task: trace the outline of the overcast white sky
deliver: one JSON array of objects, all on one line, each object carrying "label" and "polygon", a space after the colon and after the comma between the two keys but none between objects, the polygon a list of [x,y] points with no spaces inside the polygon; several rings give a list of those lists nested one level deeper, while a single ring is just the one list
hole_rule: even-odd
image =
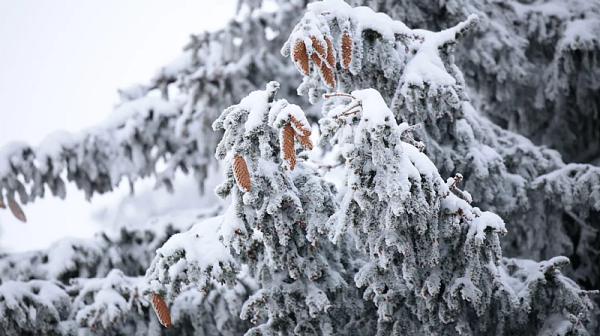
[{"label": "overcast white sky", "polygon": [[[0,146],[15,140],[25,141],[35,146],[48,134],[59,129],[75,132],[103,120],[117,101],[116,90],[137,83],[145,83],[160,66],[177,57],[190,34],[221,28],[235,13],[235,0],[129,0],[125,1],[113,0],[92,1],[70,0],[8,0],[0,2]],[[116,201],[125,192],[93,198],[91,204],[85,201],[82,193],[70,185],[66,201],[52,198],[39,199],[23,208],[29,221],[25,224],[16,220],[9,211],[0,211],[0,249],[14,251],[44,248],[63,236],[87,237],[99,229],[98,223],[94,223],[90,216],[93,210]]]}]

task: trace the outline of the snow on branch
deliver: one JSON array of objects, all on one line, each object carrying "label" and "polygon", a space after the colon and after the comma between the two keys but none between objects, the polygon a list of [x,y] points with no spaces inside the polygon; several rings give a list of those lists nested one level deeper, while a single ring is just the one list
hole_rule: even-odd
[{"label": "snow on branch", "polygon": [[207,326],[199,326],[210,333],[210,326],[216,323],[216,327],[223,332],[230,330],[246,331],[251,326],[239,319],[243,303],[257,288],[256,280],[249,276],[247,266],[239,266],[221,239],[227,227],[233,225],[227,222],[233,218],[225,216],[217,216],[203,221],[193,226],[189,231],[172,236],[165,244],[156,251],[156,255],[146,274],[143,295],[150,295],[157,315],[164,326],[178,328],[189,319],[208,321]]},{"label": "snow on branch", "polygon": [[[177,138],[172,130],[175,122],[180,113],[179,109],[173,104],[158,98],[146,97],[121,104],[103,123],[77,134],[58,132],[46,137],[36,149],[24,143],[11,143],[0,149],[0,202],[5,196],[10,207],[18,195],[21,203],[24,204],[44,195],[47,186],[53,194],[62,198],[66,197],[65,177],[76,184],[78,188],[84,191],[87,199],[91,198],[94,193],[110,192],[125,177],[132,183],[140,178],[151,176],[156,172],[155,167],[159,159],[168,157],[187,145],[185,139]],[[191,158],[178,164],[193,168],[196,164]]]},{"label": "snow on branch", "polygon": [[204,218],[215,216],[222,211],[222,207],[218,206],[213,208],[174,212],[167,215],[150,219],[146,225],[122,228],[117,234],[98,233],[95,237],[87,239],[66,238],[56,242],[44,250],[4,255],[0,255],[0,281],[4,282],[12,280],[25,281],[36,279],[53,280],[68,285],[70,278],[104,277],[114,268],[124,271],[127,275],[142,274],[150,265],[155,255],[155,251],[163,245],[171,235],[186,231],[196,223]]},{"label": "snow on branch", "polygon": [[[402,22],[393,20],[384,13],[378,13],[366,7],[353,8],[341,0],[326,0],[309,4],[309,11],[297,25],[282,49],[282,55],[291,57],[301,74],[305,76],[303,83],[298,89],[299,94],[307,93],[312,103],[316,102],[320,79],[326,88],[348,92],[353,85],[357,85],[349,75],[360,76],[359,83],[375,81],[371,87],[379,89],[387,100],[393,98],[393,110],[404,104],[415,113],[421,100],[427,96],[457,108],[462,96],[462,83],[457,81],[453,72],[442,59],[441,54],[451,53],[451,47],[461,35],[478,23],[477,15],[471,15],[466,20],[451,28],[438,32],[432,32],[421,29],[410,29]],[[374,67],[380,67],[382,71],[372,71]]]},{"label": "snow on branch", "polygon": [[64,289],[49,281],[39,280],[34,280],[27,282],[8,281],[0,285],[0,314],[2,317],[0,320],[0,329],[4,335],[23,335],[23,333],[38,334],[55,331],[59,328],[61,321],[66,321],[70,311],[71,303],[69,296]]},{"label": "snow on branch", "polygon": [[163,296],[170,302],[183,290],[188,286],[194,286],[202,291],[206,291],[213,280],[222,285],[234,286],[236,282],[236,275],[239,269],[229,251],[220,240],[217,233],[224,219],[224,216],[218,216],[203,221],[195,225],[187,232],[174,235],[160,248],[156,252],[156,256],[146,274],[146,281],[149,287],[144,294],[154,293]]},{"label": "snow on branch", "polygon": [[[369,260],[355,275],[356,285],[367,287],[365,297],[377,304],[380,323],[400,321],[405,314],[416,314],[421,323],[426,321],[425,306],[429,311],[439,309],[442,315],[453,316],[463,310],[473,309],[479,314],[488,308],[492,295],[487,291],[493,280],[484,268],[487,262],[495,263],[502,257],[498,237],[506,233],[504,222],[499,216],[471,206],[471,198],[468,192],[460,190],[457,185],[463,178],[458,174],[444,182],[437,168],[423,152],[412,145],[401,140],[414,128],[405,123],[399,124],[378,91],[371,89],[353,91],[349,94],[327,94],[328,98],[338,103],[320,122],[322,134],[321,145],[326,140],[330,140],[331,145],[339,147],[346,164],[345,180],[346,188],[338,211],[328,220],[331,226],[330,237],[335,243],[340,243],[346,231],[350,230],[355,235],[357,247],[367,254]],[[449,288],[441,294],[440,283],[445,283]],[[436,322],[430,321],[428,325],[434,326]]]},{"label": "snow on branch", "polygon": [[[255,83],[263,83],[274,77],[286,64],[278,54],[254,52],[257,45],[269,46],[278,41],[270,41],[263,35],[254,36],[267,25],[277,28],[283,17],[257,12],[242,25],[236,22],[229,23],[226,28],[193,36],[180,57],[157,71],[149,83],[120,90],[122,103],[106,122],[78,134],[59,132],[49,135],[38,148],[24,143],[12,143],[0,149],[0,208],[9,207],[20,220],[26,219],[17,201],[22,205],[44,196],[46,187],[56,196],[65,197],[65,178],[75,183],[89,199],[96,193],[110,192],[124,177],[131,182],[160,173],[155,170],[156,159],[164,158],[167,162],[175,154],[173,165],[157,178],[157,185],[171,186],[172,170],[193,171],[201,188],[206,177],[206,167],[212,160],[212,154],[219,139],[210,129],[210,125],[224,109],[245,96],[249,90],[257,88]],[[300,11],[295,7],[281,8],[283,16]],[[257,43],[237,43],[237,39],[252,40]],[[156,90],[162,98],[157,98]]]},{"label": "snow on branch", "polygon": [[[21,310],[32,312],[35,308],[38,322],[56,315],[46,316],[49,312],[38,307],[52,298],[48,295],[34,295],[40,286],[49,286],[54,289],[56,296],[64,298],[65,302],[53,300],[53,305],[60,313],[60,318],[49,326],[43,323],[36,323],[31,326],[34,334],[62,330],[68,335],[86,332],[101,334],[121,333],[125,330],[136,330],[140,333],[147,333],[156,319],[156,314],[150,309],[150,298],[143,294],[149,288],[142,275],[149,266],[157,251],[171,235],[187,230],[202,218],[211,217],[223,210],[218,208],[182,211],[151,219],[147,224],[140,227],[123,228],[117,235],[102,233],[91,239],[65,239],[56,243],[47,250],[0,256],[0,292],[13,286],[20,288],[32,288],[33,293],[20,292]],[[201,302],[207,312],[219,312],[224,329],[245,328],[236,324],[232,326],[231,319],[237,316],[222,311],[240,311],[243,300],[256,287],[251,279],[242,274],[236,286],[230,290],[216,283],[211,284],[216,294],[207,297],[204,292],[195,291],[189,288],[172,304],[173,322],[183,325],[191,318],[198,318],[214,326],[214,318],[196,313]],[[21,330],[30,330],[19,320],[8,319],[5,327],[0,323],[0,331]],[[8,316],[19,313],[6,310]],[[17,331],[5,335],[21,335]]]},{"label": "snow on branch", "polygon": [[569,258],[559,256],[546,261],[537,262],[532,260],[524,259],[502,258],[497,266],[489,264],[488,268],[495,276],[494,284],[498,289],[498,299],[505,308],[503,312],[504,318],[499,320],[497,330],[508,334],[517,330],[530,330],[534,332],[545,334],[570,335],[589,335],[584,326],[589,320],[589,313],[594,307],[588,295],[596,295],[600,293],[596,290],[583,290],[572,280],[560,273],[560,269],[569,265]]},{"label": "snow on branch", "polygon": [[557,205],[561,205],[567,209],[576,209],[585,219],[591,209],[600,211],[600,168],[588,165],[580,164],[569,164],[561,168],[540,176],[535,179],[532,183],[533,188],[539,190],[547,200]]},{"label": "snow on branch", "polygon": [[140,294],[143,289],[143,277],[127,277],[122,271],[114,269],[104,278],[85,278],[73,279],[68,289],[69,292],[76,295],[73,301],[72,311],[73,317],[79,327],[88,328],[93,331],[100,329],[113,329],[119,324],[123,324],[130,320],[136,319],[132,314],[136,314],[142,317],[145,315],[143,308],[148,308],[149,304],[147,299]]}]

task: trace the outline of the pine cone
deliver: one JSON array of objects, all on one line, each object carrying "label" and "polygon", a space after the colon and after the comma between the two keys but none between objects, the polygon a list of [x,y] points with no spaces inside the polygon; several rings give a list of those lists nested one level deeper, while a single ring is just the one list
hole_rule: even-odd
[{"label": "pine cone", "polygon": [[310,136],[311,134],[311,129],[307,128],[294,117],[295,116],[290,115],[290,121],[293,125],[294,123],[295,128],[301,132],[301,135],[306,136]]},{"label": "pine cone", "polygon": [[171,317],[167,306],[162,297],[155,293],[152,296],[152,305],[157,315],[160,322],[164,327],[169,328],[171,325]]},{"label": "pine cone", "polygon": [[251,187],[251,182],[250,177],[246,163],[243,157],[237,154],[234,155],[233,165],[234,175],[238,185],[243,191],[249,192]]},{"label": "pine cone", "polygon": [[327,56],[326,60],[330,68],[335,69],[336,60],[335,57],[335,51],[331,42],[329,38],[325,37],[325,39],[327,46]]},{"label": "pine cone", "polygon": [[292,50],[292,60],[296,65],[299,71],[305,76],[309,76],[309,66],[308,55],[305,44],[299,39],[295,39]]},{"label": "pine cone", "polygon": [[329,88],[335,88],[336,85],[335,74],[332,69],[328,67],[325,63],[323,63],[320,68],[320,74],[322,79]]},{"label": "pine cone", "polygon": [[342,45],[341,49],[342,57],[342,67],[347,68],[348,68],[351,62],[352,56],[352,40],[349,34],[348,33],[344,33],[342,37]]},{"label": "pine cone", "polygon": [[312,53],[311,55],[311,59],[315,65],[316,70],[317,69],[321,67],[322,61],[316,53]]},{"label": "pine cone", "polygon": [[294,140],[294,130],[291,125],[292,124],[287,123],[281,130],[281,138],[280,136],[281,144],[281,148],[284,158],[287,163],[290,170],[294,169],[296,161],[295,145]]},{"label": "pine cone", "polygon": [[8,198],[8,206],[13,214],[16,218],[23,222],[26,222],[26,218],[24,213],[18,203],[12,199]]},{"label": "pine cone", "polygon": [[[311,36],[312,46],[314,51],[318,54],[321,59],[326,59],[327,57],[327,53],[326,46],[322,44],[324,43],[319,42],[315,36]],[[327,39],[325,36],[325,40],[327,41]]]},{"label": "pine cone", "polygon": [[304,135],[296,133],[294,133],[296,139],[302,146],[308,150],[312,150],[313,148],[312,142],[311,141],[309,135]]}]

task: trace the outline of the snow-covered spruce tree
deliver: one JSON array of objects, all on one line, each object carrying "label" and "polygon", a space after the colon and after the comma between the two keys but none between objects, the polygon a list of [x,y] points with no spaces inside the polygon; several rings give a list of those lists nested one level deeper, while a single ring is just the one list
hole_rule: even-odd
[{"label": "snow-covered spruce tree", "polygon": [[[337,90],[342,92],[371,87],[378,89],[395,114],[398,122],[421,123],[425,126],[414,133],[427,145],[426,152],[439,169],[442,176],[452,176],[457,173],[463,173],[465,188],[472,193],[474,200],[479,207],[496,212],[506,220],[508,231],[515,233],[506,237],[502,243],[509,256],[524,256],[544,260],[560,254],[572,257],[576,263],[566,271],[589,289],[600,287],[599,255],[596,248],[598,239],[597,221],[600,204],[599,191],[600,169],[584,165],[565,165],[556,152],[535,146],[527,139],[502,129],[478,115],[469,102],[462,74],[454,63],[453,52],[457,41],[475,22],[474,16],[450,29],[437,33],[414,29],[409,29],[402,23],[363,7],[354,9],[339,0],[333,10],[330,1],[309,4],[309,12],[297,26],[282,51],[294,60],[301,73],[307,74],[298,90],[314,99],[335,85]],[[322,75],[322,63],[314,66],[313,37],[325,45],[325,38],[331,41],[340,60],[326,80]],[[307,52],[303,59],[294,54],[303,51],[300,40]],[[350,36],[352,43],[343,43]]]},{"label": "snow-covered spruce tree", "polygon": [[[495,17],[494,24],[503,28],[494,28],[492,23],[485,28],[493,34],[475,35],[465,46],[465,50],[488,48],[490,57],[482,58],[469,57],[467,62],[459,62],[466,73],[473,72],[467,78],[475,92],[483,97],[478,103],[479,110],[501,126],[525,135],[536,143],[547,145],[559,151],[567,161],[600,164],[600,146],[596,145],[600,136],[600,109],[598,72],[600,67],[597,56],[600,51],[600,1],[541,1],[537,2],[519,1],[506,6],[494,6],[488,9],[486,17]],[[503,39],[502,47],[492,47],[499,38]]]},{"label": "snow-covered spruce tree", "polygon": [[[311,145],[299,138],[308,135],[308,125],[300,108],[284,100],[273,101],[278,84],[271,82],[265,91],[255,91],[237,105],[228,108],[214,124],[216,129],[225,128],[224,137],[217,150],[217,158],[227,160],[226,180],[216,191],[223,196],[232,194],[233,202],[225,215],[198,225],[189,232],[175,235],[159,250],[146,276],[149,286],[148,293],[161,304],[154,306],[165,327],[170,327],[170,318],[163,297],[169,302],[176,298],[182,289],[197,288],[210,293],[209,283],[235,284],[237,270],[248,266],[250,276],[257,279],[260,287],[243,305],[240,317],[259,324],[245,333],[252,335],[291,334],[354,334],[357,320],[348,317],[347,307],[359,307],[341,275],[352,271],[353,267],[342,267],[343,272],[335,272],[347,256],[355,259],[354,285],[367,288],[362,296],[376,305],[378,309],[350,310],[351,316],[377,322],[377,333],[381,334],[502,335],[561,332],[565,334],[587,335],[585,328],[591,304],[585,293],[556,270],[569,261],[563,256],[541,264],[525,260],[502,259],[498,234],[505,233],[503,221],[497,216],[470,206],[471,196],[455,186],[462,179],[459,175],[444,182],[432,162],[413,145],[400,141],[402,137],[420,147],[408,132],[415,128],[404,124],[398,125],[379,93],[372,89],[355,91],[350,95],[338,93],[329,96],[353,98],[351,102],[334,107],[321,122],[325,139],[332,138],[346,159],[347,187],[337,211],[323,179],[310,170],[309,175],[320,188],[304,188],[298,181],[307,181],[302,162],[296,165],[296,152],[285,149],[297,138],[300,143]],[[365,254],[348,250],[347,241],[356,236],[356,244]],[[328,233],[336,247],[322,238],[318,244],[318,234]],[[260,313],[267,308],[267,320],[261,320]],[[352,229],[353,236],[345,234],[348,227]],[[535,306],[537,300],[548,304]]]},{"label": "snow-covered spruce tree", "polygon": [[368,6],[410,26],[438,30],[457,24],[471,14],[476,13],[482,21],[475,30],[465,38],[457,52],[457,63],[465,74],[465,78],[474,96],[479,111],[486,114],[499,125],[527,136],[537,144],[544,144],[558,150],[568,161],[600,163],[600,147],[595,145],[600,137],[600,118],[598,111],[600,102],[596,97],[599,89],[597,55],[599,48],[598,38],[600,13],[600,2],[583,0],[557,1],[553,0],[535,1],[520,0],[503,2],[474,0],[456,0],[440,2],[427,2],[408,0],[385,1],[373,0],[348,0],[352,6]]},{"label": "snow-covered spruce tree", "polygon": [[[4,203],[19,217],[24,218],[15,196],[27,192],[29,202],[36,196],[43,196],[44,185],[63,197],[61,182],[56,179],[63,172],[89,195],[109,191],[125,177],[134,180],[142,176],[157,176],[154,157],[167,159],[170,168],[158,178],[168,187],[175,170],[195,170],[198,184],[203,184],[205,167],[213,161],[214,150],[221,136],[211,130],[211,124],[224,108],[239,101],[249,92],[263,86],[268,80],[275,79],[282,83],[281,93],[303,108],[313,120],[317,110],[300,97],[294,97],[295,87],[301,78],[291,62],[282,59],[278,52],[303,13],[306,1],[293,0],[239,0],[239,15],[222,30],[193,36],[181,57],[161,69],[149,83],[121,91],[124,108],[117,109],[108,122],[78,134],[57,133],[49,136],[39,148],[20,143],[0,149],[0,178]],[[594,44],[566,44],[569,48],[557,48],[557,40],[546,36],[575,38],[564,28],[580,26],[582,32],[595,26],[582,24],[593,21],[595,1],[560,1],[523,2],[453,1],[347,1],[352,4],[363,4],[404,22],[407,26],[427,28],[436,31],[455,25],[474,12],[482,19],[475,30],[465,36],[456,49],[456,62],[465,72],[465,80],[475,91],[475,105],[503,125],[504,116],[519,114],[519,123],[510,122],[510,127],[526,134],[531,121],[551,117],[566,126],[549,133],[544,141],[557,148],[572,134],[573,125],[588,126],[592,132],[584,131],[574,140],[582,144],[598,143],[593,122],[579,111],[586,108],[595,109],[593,101],[581,97],[594,90],[593,78],[586,80],[594,70],[580,53],[594,54]],[[464,188],[471,192],[475,203],[482,209],[495,211],[505,219],[509,233],[501,240],[505,254],[542,260],[560,254],[569,256],[574,263],[564,271],[587,288],[599,288],[600,266],[597,211],[599,207],[598,170],[587,165],[565,165],[556,153],[533,145],[525,138],[495,126],[466,104],[464,118],[455,117],[456,124],[469,124],[460,137],[451,136],[454,128],[441,125],[443,139],[435,143],[420,135],[433,124],[430,119],[422,122],[425,127],[414,135],[429,146],[424,150],[440,170],[442,176],[464,175]],[[2,255],[4,282],[16,279],[8,293],[20,293],[19,306],[10,305],[22,318],[6,319],[0,334],[7,328],[17,334],[39,334],[57,324],[26,324],[23,319],[67,322],[64,310],[58,309],[60,318],[43,317],[32,309],[42,298],[34,293],[26,279],[47,279],[54,284],[56,271],[43,261],[59,255],[57,247],[72,253],[64,257],[68,270],[60,276],[63,283],[74,277],[105,277],[113,266],[134,277],[142,276],[158,245],[137,244],[152,239],[155,230],[127,230],[121,239],[99,239],[57,245],[51,249],[32,254]],[[153,321],[152,332],[167,333],[182,330],[191,333],[202,325],[208,328],[215,324],[214,319],[188,318],[196,324],[185,324],[177,316],[197,316],[199,301],[203,304],[208,317],[213,302],[223,296],[213,295],[211,300],[202,299],[202,293],[191,291],[182,293],[172,308],[173,325],[170,329],[159,328],[154,312],[145,310],[145,321]],[[577,90],[546,91],[545,107],[530,106],[531,95],[520,94],[541,87],[536,79],[547,70],[547,59],[554,60],[549,65],[559,80],[551,79],[552,85],[578,81]],[[534,264],[501,259],[510,276],[522,280]],[[564,266],[564,259],[544,264],[529,280],[541,281],[555,272],[553,264]],[[513,280],[504,290],[512,291],[516,300],[528,293],[529,285]],[[106,260],[119,256],[122,248],[133,253],[122,257],[128,264],[106,266]],[[573,67],[554,66],[564,57],[550,50],[560,51],[572,60]],[[89,253],[98,243],[112,253]],[[469,150],[452,151],[458,138]],[[185,304],[191,314],[177,315],[179,304]],[[178,231],[167,229],[156,236],[165,238]],[[58,294],[50,300],[59,306],[64,295]],[[194,224],[195,216],[184,216],[185,225]],[[344,92],[373,86],[368,83],[350,88]],[[150,160],[141,160],[130,153],[142,153]],[[551,283],[559,287],[569,282],[560,276],[561,281]],[[107,333],[119,334],[117,322]],[[468,174],[470,166],[478,166],[477,174]],[[155,114],[166,106],[173,112]],[[540,133],[544,129],[534,125],[530,130]],[[534,295],[536,303],[547,302],[539,296]],[[165,143],[164,147],[153,147],[153,143]],[[112,257],[94,261],[98,255]],[[554,318],[547,321],[560,323],[562,319]],[[575,148],[565,142],[564,148]]]},{"label": "snow-covered spruce tree", "polygon": [[[173,234],[186,231],[197,222],[222,212],[222,207],[212,209],[183,211],[150,220],[148,224],[138,228],[124,228],[116,235],[102,233],[91,239],[66,239],[56,243],[46,251],[32,252],[3,256],[0,265],[0,308],[3,318],[0,324],[0,334],[6,335],[180,335],[215,334],[216,324],[227,322],[214,317],[222,309],[241,309],[235,298],[247,296],[257,287],[251,278],[240,279],[237,286],[231,289],[220,286],[214,288],[209,296],[195,290],[184,291],[172,305],[173,328],[167,330],[161,326],[151,306],[151,301],[142,294],[145,288],[143,274],[150,265],[156,251]],[[235,327],[242,331],[250,327],[238,322]]]},{"label": "snow-covered spruce tree", "polygon": [[[572,281],[553,271],[569,260],[563,257],[539,264],[524,260],[502,260],[498,234],[505,234],[504,224],[498,216],[470,206],[471,194],[456,188],[463,176],[458,175],[444,183],[432,162],[412,144],[422,147],[407,133],[414,128],[404,123],[397,126],[393,114],[376,90],[353,91],[351,95],[333,94],[329,96],[352,98],[351,103],[333,108],[321,122],[324,139],[330,138],[339,146],[346,161],[347,188],[338,213],[331,217],[333,240],[337,241],[340,233],[351,227],[357,238],[357,246],[370,255],[370,259],[354,277],[358,286],[366,286],[365,299],[371,299],[378,307],[379,324],[378,332],[382,334],[401,334],[444,335],[465,334],[482,335],[552,333],[560,331],[587,334],[583,325],[591,303],[578,297],[586,291],[574,290]],[[533,300],[554,301],[555,294],[564,295],[562,308],[549,310],[532,308]],[[532,296],[516,294],[526,287]],[[559,327],[557,321],[572,320]],[[553,279],[546,283],[545,276]]]},{"label": "snow-covered spruce tree", "polygon": [[[347,188],[341,209],[332,216],[326,228],[334,242],[342,242],[346,225],[354,228],[357,244],[370,258],[355,276],[356,285],[368,287],[364,297],[373,300],[378,307],[378,332],[384,334],[388,332],[492,334],[539,332],[584,334],[590,304],[585,292],[574,287],[572,282],[555,272],[568,259],[558,258],[533,268],[526,262],[511,262],[512,270],[500,263],[499,233],[504,233],[504,224],[499,217],[470,206],[471,196],[455,187],[461,175],[444,183],[434,165],[413,146],[400,142],[401,135],[418,145],[407,133],[411,128],[406,124],[398,125],[379,93],[371,89],[352,93],[353,102],[332,108],[322,122],[325,138],[339,132],[338,142],[348,167]],[[273,232],[266,226],[271,220],[263,214],[272,203],[259,197],[260,192],[269,194],[271,188],[277,190],[282,183],[272,182],[257,186],[254,181],[271,180],[260,175],[277,170],[260,167],[264,156],[276,157],[273,148],[279,142],[284,167],[294,168],[296,158],[285,147],[301,127],[287,116],[278,126],[284,126],[279,137],[265,131],[267,115],[285,111],[276,104],[267,112],[275,86],[271,83],[266,90],[253,92],[238,105],[228,108],[215,123],[216,128],[225,128],[226,132],[217,152],[217,157],[229,159],[228,181],[216,192],[227,195],[232,189],[240,193],[233,196],[233,205],[224,219],[220,232],[225,242],[239,254],[247,244],[248,228],[254,229],[252,244],[265,238],[262,231]],[[147,275],[154,295],[171,296],[178,293],[181,283],[203,286],[211,276],[225,283],[234,268],[230,254],[202,257],[210,261],[189,257],[192,232],[173,238],[158,255]],[[335,87],[333,37],[316,35],[321,31],[310,26],[315,15],[308,15],[299,31],[311,34],[305,37],[300,33],[292,35],[292,57],[300,71],[308,75],[314,70],[315,77],[305,80],[308,86],[322,83]],[[298,316],[293,303],[291,308],[279,306],[269,308],[269,320],[252,331],[269,334],[290,329],[269,329],[274,325],[273,316]],[[253,308],[272,301],[262,289],[245,304]],[[273,225],[276,232],[283,232],[285,247],[294,232],[282,225]],[[531,309],[533,298],[554,303],[541,309]],[[516,294],[524,285],[533,292]],[[518,281],[510,274],[530,275]],[[254,218],[260,219],[254,226],[244,222]],[[273,287],[272,277],[260,285]],[[450,189],[458,191],[465,201],[450,193]],[[555,306],[557,294],[565,303]],[[344,59],[344,38],[342,34],[342,63]],[[253,208],[247,209],[256,199],[261,200]],[[424,49],[429,52],[437,54],[437,48]],[[280,205],[284,195],[280,195],[275,204]],[[252,258],[247,258],[244,265],[253,264]],[[331,98],[349,95],[332,93]],[[287,264],[280,261],[279,268],[286,268]],[[437,244],[444,246],[441,254]],[[245,254],[254,255],[249,248]],[[289,275],[294,277],[293,266]],[[242,318],[249,316],[242,311]]]},{"label": "snow-covered spruce tree", "polygon": [[313,148],[310,139],[311,127],[301,109],[283,99],[275,101],[275,95],[280,86],[278,82],[270,82],[265,91],[254,91],[238,104],[226,109],[213,125],[216,130],[225,129],[224,137],[217,148],[216,157],[226,163],[225,180],[215,191],[223,197],[232,196],[232,203],[224,216],[216,219],[220,224],[214,232],[227,247],[209,248],[195,242],[201,238],[194,230],[173,236],[159,251],[146,276],[152,295],[161,295],[169,301],[176,299],[182,289],[191,286],[208,291],[206,284],[212,279],[227,284],[234,282],[237,270],[247,267],[250,276],[258,282],[260,288],[244,302],[241,312],[231,312],[234,319],[237,315],[258,325],[247,331],[246,335],[325,335],[361,333],[372,334],[374,319],[368,320],[368,304],[362,303],[362,295],[353,283],[352,275],[361,262],[344,241],[337,249],[327,239],[327,221],[336,209],[332,185],[324,181],[314,169],[297,160],[297,151]]},{"label": "snow-covered spruce tree", "polygon": [[[324,139],[333,137],[334,143],[340,146],[346,163],[347,190],[341,203],[341,209],[331,220],[335,229],[332,233],[334,242],[340,241],[340,233],[351,227],[357,238],[357,246],[370,255],[370,262],[364,265],[356,276],[357,284],[368,288],[364,298],[373,300],[378,307],[380,332],[399,334],[409,333],[424,334],[452,334],[458,331],[470,332],[486,330],[467,318],[468,302],[472,302],[479,316],[487,311],[492,292],[494,273],[483,269],[490,265],[494,265],[501,255],[498,234],[505,234],[504,223],[495,214],[483,213],[467,204],[472,200],[469,194],[456,189],[457,179],[449,179],[449,186],[442,180],[434,165],[416,147],[401,141],[402,136],[412,141],[408,124],[397,125],[393,114],[388,108],[378,92],[372,89],[351,92],[352,102],[333,108],[321,122]],[[449,191],[451,187],[466,199],[462,200]],[[483,325],[489,322],[482,318]]]},{"label": "snow-covered spruce tree", "polygon": [[[290,63],[283,60],[279,51],[305,7],[305,1],[291,0],[239,0],[239,15],[222,30],[193,36],[181,57],[159,70],[150,82],[121,91],[123,104],[106,123],[96,128],[76,134],[57,133],[50,136],[37,148],[24,144],[14,144],[0,150],[0,188],[7,204],[19,218],[25,218],[17,202],[30,201],[43,194],[46,187],[63,197],[61,171],[89,195],[98,192],[108,192],[124,178],[134,181],[140,177],[157,175],[158,183],[170,187],[175,170],[195,170],[199,186],[203,185],[207,166],[214,162],[213,154],[220,137],[209,127],[223,109],[237,102],[250,92],[273,78],[283,84],[280,90],[304,109],[313,121],[317,110],[293,94],[299,74]],[[446,177],[462,172],[465,185],[480,208],[496,212],[506,220],[508,230],[515,233],[502,241],[505,254],[513,257],[526,256],[539,260],[566,254],[574,263],[565,269],[568,274],[589,289],[600,287],[599,220],[600,197],[596,187],[600,172],[597,168],[581,165],[566,165],[554,151],[532,145],[528,139],[497,127],[478,115],[468,103],[454,117],[458,123],[445,123],[446,116],[435,122],[442,124],[427,133],[441,135],[438,143],[427,142],[427,153]],[[465,80],[476,90],[475,101],[486,113],[504,116],[514,113],[510,106],[495,109],[497,96],[508,104],[528,104],[520,93],[539,86],[534,80],[525,87],[518,83],[528,78],[537,78],[545,67],[535,51],[539,43],[526,43],[522,37],[523,23],[530,23],[525,16],[514,19],[512,12],[516,8],[544,13],[539,20],[558,20],[565,23],[547,26],[545,32],[558,37],[568,24],[580,22],[578,13],[593,16],[595,10],[580,10],[595,2],[542,3],[505,5],[501,3],[473,0],[453,0],[442,4],[409,0],[397,1],[350,1],[349,3],[367,5],[415,27],[428,27],[433,30],[448,28],[475,12],[481,19],[476,30],[460,37],[464,40],[456,49],[456,63],[466,70]],[[575,100],[574,90],[568,90],[544,101],[552,108],[513,107],[526,119],[548,115],[546,111],[571,111],[558,103]],[[590,72],[585,62],[574,71],[552,66],[558,78],[577,78]],[[391,93],[395,90],[389,71],[386,75],[376,71]],[[563,117],[571,123],[590,125],[590,130],[596,130],[591,121],[579,122],[583,117]],[[443,130],[466,124],[470,125],[455,137]],[[157,173],[154,163],[167,159],[169,169]],[[376,82],[361,84],[359,76],[354,88],[380,87]],[[559,11],[545,12],[541,9],[566,7],[565,15],[558,15]],[[556,48],[555,40],[545,39],[544,50]],[[458,72],[455,78],[462,93],[467,89]],[[599,139],[583,137],[580,143],[595,144]],[[406,120],[413,124],[422,120],[409,114]],[[579,50],[570,48],[575,64]],[[562,113],[550,113],[552,118],[563,118]],[[152,143],[164,143],[156,151]],[[462,145],[450,152],[458,140]],[[538,30],[529,29],[532,39]],[[476,167],[476,174],[469,173],[470,167]],[[428,129],[429,120],[425,118],[424,129]],[[391,104],[391,97],[384,95],[386,102]],[[559,139],[568,138],[552,131]],[[365,51],[374,50],[367,43]],[[375,47],[380,48],[378,40],[374,39]],[[375,61],[370,67],[381,67]],[[446,48],[454,49],[451,42]]]},{"label": "snow-covered spruce tree", "polygon": [[[48,136],[37,147],[21,142],[11,143],[0,149],[0,208],[9,208],[18,219],[25,221],[25,216],[19,204],[25,204],[45,195],[48,188],[54,196],[65,198],[66,192],[63,173],[83,191],[88,200],[96,193],[111,192],[123,179],[127,179],[132,188],[138,179],[153,176],[157,178],[157,185],[171,189],[175,171],[193,172],[202,191],[207,172],[207,166],[214,162],[214,151],[221,135],[211,130],[211,125],[225,108],[236,103],[248,93],[274,78],[284,83],[292,83],[297,74],[280,54],[279,50],[293,27],[292,23],[305,8],[305,1],[284,1],[277,12],[261,10],[261,2],[241,0],[239,4],[239,14],[223,30],[192,36],[182,55],[169,64],[159,69],[148,84],[136,85],[119,91],[121,102],[105,122],[75,134],[59,131]],[[168,169],[157,171],[156,163],[165,160]],[[291,93],[296,89],[289,84],[284,92]]]}]

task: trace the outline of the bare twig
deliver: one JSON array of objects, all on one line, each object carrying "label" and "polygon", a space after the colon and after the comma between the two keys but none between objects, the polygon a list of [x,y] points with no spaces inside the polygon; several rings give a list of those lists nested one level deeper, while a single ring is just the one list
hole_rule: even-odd
[{"label": "bare twig", "polygon": [[574,213],[570,210],[564,210],[565,213],[569,216],[578,224],[582,227],[583,227],[593,232],[598,232],[599,230],[593,227],[586,223]]},{"label": "bare twig", "polygon": [[339,97],[343,97],[350,98],[355,100],[357,99],[353,96],[349,94],[343,93],[328,93],[323,95],[324,98]]},{"label": "bare twig", "polygon": [[421,152],[425,149],[425,145],[423,142],[415,140],[411,133],[413,131],[422,127],[420,123],[410,126],[402,132],[401,137],[415,147]]},{"label": "bare twig", "polygon": [[333,164],[329,165],[317,162],[313,160],[306,160],[316,165],[318,169],[322,169],[329,170],[340,166],[344,164],[344,162],[340,162],[336,164]]},{"label": "bare twig", "polygon": [[455,185],[460,182],[464,179],[463,178],[462,174],[458,173],[454,176],[452,183],[449,185],[449,189],[455,192],[468,203],[470,204],[472,202],[472,198],[468,193],[464,192],[457,187]]}]

